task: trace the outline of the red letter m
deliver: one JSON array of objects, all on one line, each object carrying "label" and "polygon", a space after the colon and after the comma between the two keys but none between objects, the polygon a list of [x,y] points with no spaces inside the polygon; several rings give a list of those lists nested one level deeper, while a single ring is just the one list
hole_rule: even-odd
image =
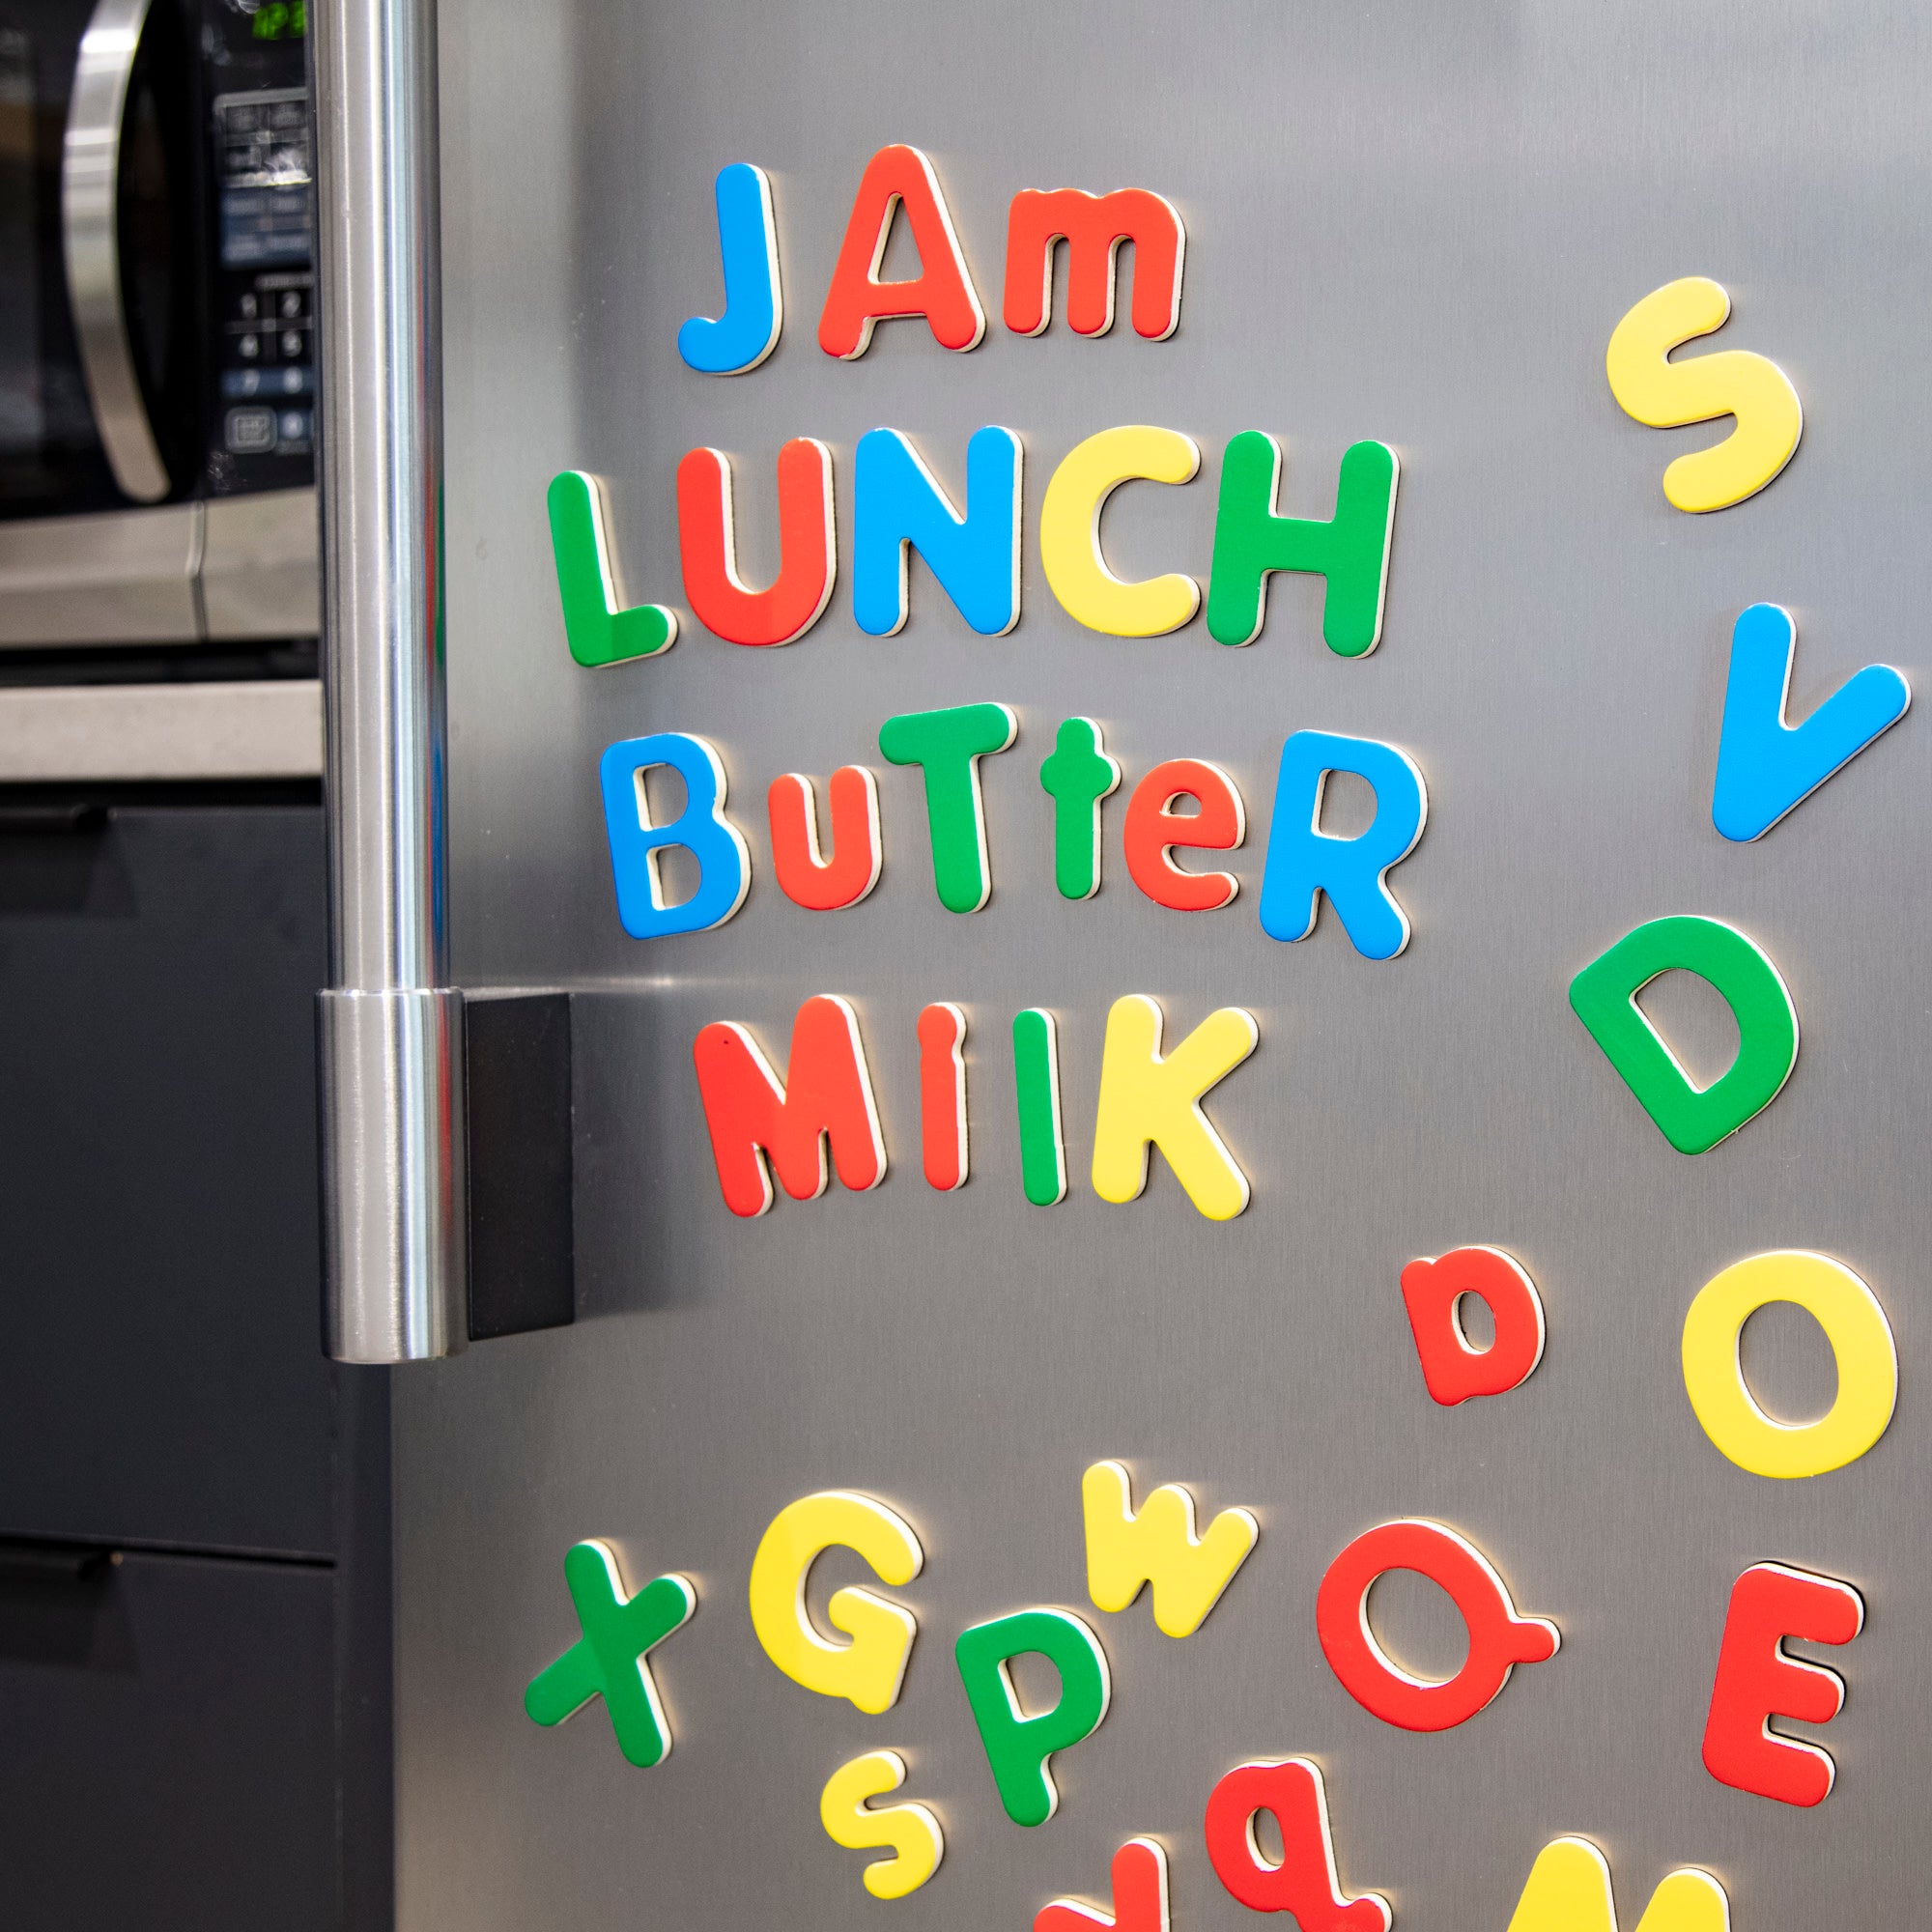
[{"label": "red letter m", "polygon": [[1089,335],[1107,333],[1113,322],[1116,289],[1116,258],[1121,242],[1130,240],[1136,244],[1131,320],[1138,335],[1158,341],[1172,334],[1178,324],[1185,234],[1179,213],[1165,198],[1143,189],[1123,189],[1099,197],[1076,188],[1054,191],[1021,190],[1010,204],[1003,317],[1009,330],[1030,336],[1044,331],[1050,317],[1055,244],[1064,239],[1068,248],[1066,321],[1074,332]]},{"label": "red letter m", "polygon": [[887,1162],[868,1073],[853,1009],[842,997],[817,995],[806,1001],[795,1017],[787,1080],[781,1083],[749,1032],[736,1022],[713,1023],[702,1028],[694,1044],[694,1059],[724,1199],[732,1212],[745,1217],[762,1214],[774,1200],[768,1157],[787,1194],[797,1201],[815,1198],[827,1185],[826,1141],[842,1185],[861,1192],[874,1187],[885,1177]]}]

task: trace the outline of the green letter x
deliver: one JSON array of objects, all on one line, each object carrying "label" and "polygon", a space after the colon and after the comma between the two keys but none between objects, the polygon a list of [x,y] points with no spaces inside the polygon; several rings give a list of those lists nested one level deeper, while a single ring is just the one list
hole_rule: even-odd
[{"label": "green letter x", "polygon": [[584,1635],[529,1683],[525,1699],[527,1716],[546,1727],[566,1719],[601,1693],[621,1751],[630,1762],[645,1769],[659,1764],[671,1750],[670,1729],[646,1661],[647,1652],[688,1621],[696,1606],[696,1589],[684,1577],[673,1574],[658,1577],[634,1596],[626,1599],[614,1550],[605,1542],[594,1540],[575,1544],[565,1557],[565,1579]]}]

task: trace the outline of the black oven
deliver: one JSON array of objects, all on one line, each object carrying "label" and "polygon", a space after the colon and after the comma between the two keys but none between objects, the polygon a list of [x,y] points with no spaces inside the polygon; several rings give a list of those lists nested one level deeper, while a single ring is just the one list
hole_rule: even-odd
[{"label": "black oven", "polygon": [[0,0],[0,646],[197,639],[312,632],[316,391],[313,144],[306,69],[306,0]]}]

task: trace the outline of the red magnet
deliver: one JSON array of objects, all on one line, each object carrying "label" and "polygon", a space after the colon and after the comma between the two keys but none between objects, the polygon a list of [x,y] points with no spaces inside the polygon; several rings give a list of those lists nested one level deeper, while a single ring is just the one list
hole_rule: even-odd
[{"label": "red magnet", "polygon": [[1123,1843],[1112,1859],[1110,1870],[1113,1911],[1111,1916],[1076,1899],[1062,1898],[1051,1901],[1035,1916],[1034,1932],[1169,1932],[1170,1920],[1166,1852],[1156,1840],[1138,1836]]},{"label": "red magnet", "polygon": [[[1344,1896],[1337,1874],[1322,1775],[1313,1760],[1298,1757],[1242,1764],[1222,1776],[1210,1795],[1204,1824],[1210,1863],[1229,1893],[1252,1911],[1291,1913],[1303,1932],[1387,1932],[1393,1913],[1382,1895],[1371,1891],[1351,1899]],[[1264,1810],[1275,1818],[1284,1847],[1281,1863],[1265,1861],[1254,1833],[1255,1818]]]},{"label": "red magnet", "polygon": [[820,847],[811,780],[800,774],[785,774],[773,781],[767,799],[775,876],[783,894],[796,904],[818,912],[841,909],[865,900],[877,883],[882,864],[876,780],[865,767],[844,766],[833,773],[827,788],[834,848],[828,857]]},{"label": "red magnet", "polygon": [[[1383,1523],[1354,1539],[1332,1562],[1318,1591],[1317,1631],[1325,1656],[1340,1682],[1364,1708],[1388,1723],[1415,1731],[1439,1731],[1457,1726],[1481,1711],[1500,1692],[1516,1664],[1546,1661],[1557,1652],[1561,1635],[1552,1621],[1519,1616],[1502,1577],[1475,1545],[1441,1524],[1415,1519]],[[1439,1683],[1414,1678],[1390,1660],[1370,1631],[1367,1612],[1368,1592],[1382,1573],[1398,1569],[1414,1571],[1435,1582],[1453,1598],[1468,1631],[1468,1655],[1455,1677]]]},{"label": "red magnet", "polygon": [[[1524,1269],[1507,1253],[1490,1245],[1461,1247],[1438,1258],[1414,1260],[1402,1270],[1401,1287],[1428,1391],[1436,1404],[1454,1406],[1472,1398],[1505,1393],[1520,1385],[1539,1364],[1546,1342],[1545,1319],[1538,1292]],[[1473,1294],[1489,1308],[1494,1323],[1494,1341],[1482,1350],[1470,1344],[1459,1313],[1463,1295]]]},{"label": "red magnet", "polygon": [[724,640],[748,646],[780,646],[795,640],[818,621],[829,600],[836,571],[831,453],[815,439],[798,438],[781,446],[776,466],[781,561],[778,577],[768,588],[754,592],[738,576],[732,478],[728,459],[719,450],[705,446],[690,450],[678,465],[676,482],[681,566],[687,599],[701,624]]},{"label": "red magnet", "polygon": [[[1214,910],[1229,904],[1238,892],[1238,880],[1228,872],[1188,873],[1174,863],[1170,853],[1176,847],[1226,850],[1240,846],[1245,837],[1244,808],[1238,791],[1225,770],[1205,760],[1174,759],[1155,766],[1137,783],[1129,801],[1123,827],[1124,855],[1129,873],[1140,890],[1158,904],[1177,910]],[[1194,814],[1175,814],[1169,808],[1179,797],[1193,798],[1200,808]]]},{"label": "red magnet", "polygon": [[1702,1749],[1703,1763],[1714,1777],[1730,1786],[1798,1806],[1814,1806],[1831,1793],[1835,1779],[1835,1762],[1825,1748],[1772,1732],[1768,1720],[1775,1716],[1821,1725],[1836,1717],[1844,1702],[1845,1683],[1833,1669],[1784,1655],[1785,1639],[1836,1645],[1851,1641],[1862,1630],[1863,1599],[1851,1584],[1773,1563],[1760,1563],[1743,1572],[1732,1588]]}]

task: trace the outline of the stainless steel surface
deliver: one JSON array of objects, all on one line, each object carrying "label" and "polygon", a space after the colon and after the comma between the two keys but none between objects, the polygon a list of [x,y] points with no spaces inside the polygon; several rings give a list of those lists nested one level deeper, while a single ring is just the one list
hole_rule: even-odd
[{"label": "stainless steel surface", "polygon": [[140,393],[124,302],[117,220],[122,133],[128,85],[149,11],[149,0],[99,0],[82,39],[64,140],[62,193],[63,239],[68,290],[90,401],[108,464],[121,490],[138,502],[157,501],[171,486]]},{"label": "stainless steel surface", "polygon": [[449,1127],[462,1120],[462,997],[452,990],[330,991],[321,994],[319,1014],[324,1121],[324,1213],[331,1248],[326,1281],[327,1352],[344,1363],[390,1364],[446,1355],[465,1346],[465,1301],[450,1287],[464,1279],[462,1135]]},{"label": "stainless steel surface", "polygon": [[[1409,0],[934,8],[797,0],[443,0],[454,957],[463,983],[576,986],[580,1321],[397,1378],[400,1919],[415,1932],[525,1932],[529,1926],[1024,1928],[1049,1896],[1105,1896],[1107,1859],[1132,1832],[1170,1842],[1177,1928],[1255,1926],[1209,1873],[1200,1825],[1212,1779],[1245,1755],[1308,1752],[1324,1764],[1344,1880],[1390,1893],[1400,1932],[1502,1932],[1539,1847],[1582,1831],[1608,1850],[1626,1928],[1673,1864],[1719,1872],[1740,1932],[1918,1921],[1932,1729],[1932,1387],[1927,706],[1748,847],[1719,839],[1708,816],[1731,621],[1760,597],[1800,613],[1794,716],[1875,658],[1931,677],[1921,556],[1932,456],[1924,318],[1932,309],[1932,31],[1916,5]],[[1356,663],[1322,648],[1319,584],[1279,576],[1256,644],[1097,637],[1059,611],[1037,567],[1037,503],[1055,464],[1086,434],[1136,421],[1197,436],[1204,473],[1186,489],[1128,486],[1106,515],[1117,573],[1208,572],[1220,451],[1246,427],[1285,440],[1284,508],[1325,516],[1347,444],[1383,437],[1404,464],[1383,644]],[[892,139],[931,153],[990,317],[998,317],[1007,204],[1022,186],[1151,187],[1187,219],[1186,288],[1174,339],[988,336],[965,355],[896,321],[851,365],[822,355],[812,330],[864,162]],[[586,674],[566,655],[544,517],[548,478],[576,466],[610,479],[612,549],[632,597],[679,600],[673,469],[700,442],[733,453],[745,580],[766,583],[778,558],[772,463],[791,435],[826,438],[838,467],[840,580],[824,621],[786,650],[734,649],[691,627],[666,657]],[[1720,1266],[1781,1244],[1836,1253],[1871,1282],[1895,1326],[1903,1391],[1889,1434],[1857,1465],[1806,1483],[1766,1483],[1729,1464],[1697,1429],[1677,1361],[1684,1309]],[[1666,1147],[1568,1010],[1569,977],[1640,919],[1690,909],[1739,923],[1777,960],[1804,1021],[1798,1070],[1768,1112],[1696,1161]],[[1361,1528],[1411,1513],[1460,1525],[1565,1641],[1461,1729],[1418,1737],[1380,1725],[1335,1683],[1313,1630],[1320,1575]],[[832,990],[856,1002],[893,1162],[886,1183],[734,1221],[721,1205],[690,1060],[701,1023],[747,1021],[781,1065],[799,1000]],[[888,1498],[926,1538],[918,1641],[899,1707],[871,1719],[781,1679],[755,1645],[743,1594],[758,1533],[785,1501],[835,1485]],[[1028,443],[1025,614],[1008,639],[972,636],[919,562],[902,634],[866,638],[850,619],[850,450],[873,424],[906,429],[957,497],[971,431],[1009,423]],[[1302,725],[1391,739],[1427,771],[1430,828],[1392,879],[1415,928],[1399,960],[1360,959],[1327,910],[1307,943],[1276,945],[1255,921],[1275,755]],[[1764,1557],[1856,1580],[1870,1605],[1829,1744],[1838,1789],[1805,1813],[1718,1786],[1698,1756],[1729,1584]],[[1775,355],[1804,399],[1804,445],[1763,496],[1708,518],[1670,509],[1661,470],[1727,427],[1658,433],[1622,415],[1603,374],[1608,332],[1634,300],[1690,272],[1724,282],[1735,315],[1717,342]],[[1215,915],[1160,911],[1125,876],[1115,796],[1098,897],[1060,900],[1038,764],[1072,713],[1098,717],[1131,782],[1161,757],[1218,759],[1249,801],[1240,897]],[[1158,995],[1174,1037],[1224,1002],[1253,1008],[1261,1047],[1207,1102],[1255,1188],[1238,1221],[1202,1221],[1158,1160],[1145,1199],[1109,1207],[1086,1183],[1105,1004],[1128,990]],[[661,727],[711,735],[754,855],[751,898],[719,931],[637,945],[616,924],[595,767],[611,741]],[[1060,1813],[1031,1833],[1000,1813],[950,1654],[966,1622],[1036,1603],[1084,1608],[1109,1648],[1115,1703],[1096,1737],[1059,1759]],[[1086,1605],[1079,1473],[1106,1455],[1262,1516],[1259,1550],[1195,1637]],[[674,1567],[697,1579],[697,1616],[651,1656],[677,1738],[665,1766],[626,1767],[597,1708],[552,1731],[522,1716],[523,1687],[576,1636],[561,1560],[588,1535],[614,1539],[633,1586]],[[1549,1348],[1520,1392],[1444,1411],[1426,1399],[1397,1285],[1405,1262],[1471,1240],[1510,1247],[1543,1288]],[[935,902],[919,777],[876,757],[888,714],[982,698],[1020,709],[1018,745],[984,764],[994,896],[963,919]],[[772,173],[789,323],[761,370],[724,383],[682,366],[675,330],[720,300],[712,181],[738,159]],[[805,913],[774,888],[761,801],[775,775],[875,769],[887,853],[879,890],[847,913]],[[892,1746],[947,1826],[946,1863],[922,1892],[876,1907],[816,1813],[834,1767]],[[1008,1028],[1034,1003],[1059,1013],[1072,1194],[1052,1209],[1022,1199]],[[919,1174],[916,1010],[942,997],[967,1009],[973,1179],[941,1196]],[[1773,1350],[1760,1387],[1804,1414],[1804,1360]],[[1430,1662],[1399,1602],[1390,1641]]]},{"label": "stainless steel surface", "polygon": [[211,499],[206,507],[206,535],[199,580],[207,636],[213,639],[316,637],[320,626],[320,572],[317,495],[311,490],[270,492]]},{"label": "stainless steel surface", "polygon": [[325,1089],[325,1157],[332,1176],[327,1240],[331,1351],[350,1360],[408,1360],[459,1347],[464,1331],[457,1148],[462,1134],[458,1027],[370,1016],[449,1011],[445,907],[440,425],[435,13],[431,0],[341,0],[316,13],[325,653],[333,985],[343,997],[324,999],[323,1034],[332,1074]]},{"label": "stainless steel surface", "polygon": [[205,537],[202,504],[179,504],[71,517],[0,522],[0,648],[130,643],[190,643],[201,636],[194,587]]},{"label": "stainless steel surface", "polygon": [[0,783],[67,781],[107,781],[317,779],[322,775],[322,689],[317,681],[292,679],[257,682],[200,682],[153,685],[102,684],[72,687],[0,687]]}]

